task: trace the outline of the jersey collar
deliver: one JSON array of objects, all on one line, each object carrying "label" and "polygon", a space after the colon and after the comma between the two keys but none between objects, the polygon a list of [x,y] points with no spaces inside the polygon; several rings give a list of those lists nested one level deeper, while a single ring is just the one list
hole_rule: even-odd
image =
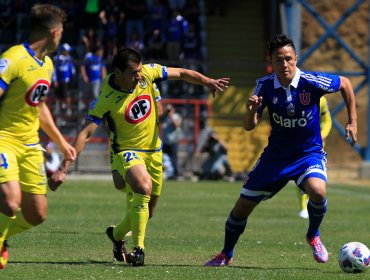
[{"label": "jersey collar", "polygon": [[44,63],[35,57],[35,52],[30,48],[29,43],[25,42],[24,44],[23,42],[23,45],[27,51],[38,64],[40,66],[44,65],[42,64]]},{"label": "jersey collar", "polygon": [[[289,86],[294,86],[292,87],[297,88],[298,84],[301,75],[301,71],[297,66],[296,68],[296,72],[294,77],[292,81]],[[274,89],[281,88],[281,87],[284,88],[280,83],[278,79],[276,74],[274,74]]]},{"label": "jersey collar", "polygon": [[109,78],[108,77],[108,82],[109,86],[113,88],[114,90],[119,91],[121,92],[130,94],[133,93],[134,90],[130,91],[125,91],[118,87],[114,82],[114,74],[111,74]]}]

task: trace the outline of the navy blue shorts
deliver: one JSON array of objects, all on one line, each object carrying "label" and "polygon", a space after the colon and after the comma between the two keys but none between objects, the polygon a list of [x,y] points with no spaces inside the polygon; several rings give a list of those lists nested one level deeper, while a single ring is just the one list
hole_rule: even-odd
[{"label": "navy blue shorts", "polygon": [[297,186],[303,190],[303,185],[308,178],[315,177],[327,181],[326,162],[326,155],[325,151],[320,153],[311,153],[298,158],[281,159],[274,159],[263,153],[248,176],[241,190],[240,196],[249,200],[257,202],[271,198],[283,188],[290,180],[294,180]]}]

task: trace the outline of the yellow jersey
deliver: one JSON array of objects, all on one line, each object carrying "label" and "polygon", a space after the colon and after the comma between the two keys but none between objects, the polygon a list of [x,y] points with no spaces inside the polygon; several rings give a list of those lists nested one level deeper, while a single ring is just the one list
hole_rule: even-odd
[{"label": "yellow jersey", "polygon": [[42,62],[34,56],[35,54],[28,44],[24,44],[11,47],[0,56],[0,87],[4,90],[4,94],[0,99],[0,137],[8,137],[19,141],[26,144],[35,144],[39,142],[39,137],[38,133],[39,127],[39,103],[43,102],[49,90],[53,71],[53,66],[52,61],[47,55]]},{"label": "yellow jersey", "polygon": [[108,75],[103,81],[100,94],[98,98],[94,100],[90,107],[88,114],[87,119],[94,122],[98,125],[105,119],[110,130],[111,146],[115,153],[125,150],[131,150],[149,152],[160,150],[162,145],[159,135],[158,114],[155,102],[160,100],[159,91],[154,83],[160,81],[167,79],[167,68],[158,64],[147,64],[142,67],[141,73],[142,79],[132,92],[126,92],[119,89],[114,83],[114,74]]},{"label": "yellow jersey", "polygon": [[324,142],[325,140],[328,136],[330,132],[332,125],[332,120],[327,100],[324,95],[320,99],[320,126],[321,136]]}]

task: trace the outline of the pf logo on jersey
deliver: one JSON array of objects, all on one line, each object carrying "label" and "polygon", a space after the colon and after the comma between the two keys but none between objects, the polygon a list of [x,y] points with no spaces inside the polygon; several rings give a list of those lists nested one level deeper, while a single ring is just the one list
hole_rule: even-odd
[{"label": "pf logo on jersey", "polygon": [[25,98],[26,103],[31,106],[34,107],[38,106],[38,104],[42,101],[43,101],[49,90],[50,86],[50,82],[47,80],[43,79],[39,79],[27,92]]},{"label": "pf logo on jersey", "polygon": [[136,98],[132,101],[129,104],[126,111],[125,116],[126,121],[132,124],[136,124],[144,121],[151,113],[152,108],[151,99],[149,95],[143,95]]}]

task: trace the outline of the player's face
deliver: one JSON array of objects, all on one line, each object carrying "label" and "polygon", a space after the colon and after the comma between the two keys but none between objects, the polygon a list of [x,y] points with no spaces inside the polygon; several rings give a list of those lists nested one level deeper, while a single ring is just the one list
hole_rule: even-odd
[{"label": "player's face", "polygon": [[288,86],[291,82],[294,77],[296,70],[296,65],[298,56],[296,54],[294,50],[291,46],[285,46],[275,50],[272,55],[271,60],[271,64],[273,69],[276,74],[279,81],[283,86]]},{"label": "player's face", "polygon": [[141,79],[141,75],[142,63],[136,64],[138,63],[129,62],[127,67],[126,70],[119,75],[119,81],[123,89],[131,90],[135,88],[138,83]]}]

